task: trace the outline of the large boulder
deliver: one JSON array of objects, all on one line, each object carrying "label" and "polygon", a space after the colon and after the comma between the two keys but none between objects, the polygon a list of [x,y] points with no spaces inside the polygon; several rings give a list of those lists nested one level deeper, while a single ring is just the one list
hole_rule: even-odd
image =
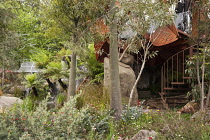
[{"label": "large boulder", "polygon": [[26,90],[24,86],[13,86],[15,87],[11,87],[8,91],[8,93],[14,95],[12,96],[20,97],[24,97],[26,92]]},{"label": "large boulder", "polygon": [[[140,80],[139,80],[137,85],[138,89],[142,89],[147,88],[150,86],[150,82],[152,75],[153,77],[152,72],[150,72],[145,69],[144,69],[141,76]],[[141,64],[135,63],[134,68],[133,67],[136,76],[138,76],[141,68]]]},{"label": "large boulder", "polygon": [[[128,104],[129,99],[130,95],[130,93],[134,84],[136,80],[136,78],[134,72],[129,65],[124,64],[120,62],[119,61],[119,66],[120,82],[121,92],[123,103],[124,104]],[[107,86],[109,90],[109,79],[110,81],[109,74],[109,60],[110,59],[106,58],[104,60],[104,84],[106,88]],[[136,106],[138,103],[138,96],[137,89],[135,88],[131,104],[131,106]]]},{"label": "large boulder", "polygon": [[[122,59],[121,58],[121,62],[125,64],[131,66],[129,67],[133,68],[134,60],[134,56],[128,53],[125,53]],[[121,53],[120,55],[122,55]]]},{"label": "large boulder", "polygon": [[11,107],[15,104],[20,103],[22,103],[22,100],[16,97],[12,97],[0,96],[0,113],[4,110],[9,107]]}]

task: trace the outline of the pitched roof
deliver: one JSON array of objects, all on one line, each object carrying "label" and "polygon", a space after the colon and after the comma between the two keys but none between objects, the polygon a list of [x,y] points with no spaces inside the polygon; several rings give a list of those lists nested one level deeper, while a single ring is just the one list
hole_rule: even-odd
[{"label": "pitched roof", "polygon": [[170,25],[163,27],[158,28],[154,33],[150,35],[150,40],[154,46],[161,46],[169,44],[177,40],[178,40],[179,35],[177,30],[174,24],[173,24],[171,25]]}]

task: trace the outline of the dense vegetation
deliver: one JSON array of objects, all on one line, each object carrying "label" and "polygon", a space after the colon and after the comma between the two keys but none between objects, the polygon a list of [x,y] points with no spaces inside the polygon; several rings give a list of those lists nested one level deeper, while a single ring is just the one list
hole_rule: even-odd
[{"label": "dense vegetation", "polygon": [[208,140],[210,136],[210,127],[208,126],[206,121],[201,118],[197,118],[196,120],[190,120],[190,114],[180,114],[175,111],[151,110],[143,111],[141,107],[132,107],[129,109],[123,111],[121,119],[116,123],[107,108],[102,105],[103,101],[101,100],[102,96],[101,96],[93,100],[101,102],[98,107],[93,101],[89,102],[95,104],[87,104],[79,109],[78,99],[81,95],[78,95],[65,104],[60,108],[51,108],[47,107],[47,99],[40,102],[38,106],[34,107],[34,103],[29,99],[25,99],[23,103],[14,107],[0,115],[0,140],[9,139],[16,140],[22,139],[26,140],[37,139],[85,139],[90,140],[101,139],[105,139],[109,140],[112,139],[132,138],[140,129],[154,130],[159,134],[157,139],[162,140],[168,139],[169,140],[173,139],[194,140]]},{"label": "dense vegetation", "polygon": [[[117,85],[111,84],[111,95],[108,90],[103,86],[103,64],[97,61],[95,55],[94,43],[103,40],[108,36],[112,39],[110,45],[117,46],[117,30],[122,31],[129,27],[136,32],[134,37],[129,39],[122,45],[129,44],[131,52],[135,53],[142,49],[142,65],[148,59],[157,55],[157,52],[149,52],[150,43],[146,44],[148,40],[140,36],[146,33],[154,21],[158,21],[157,27],[171,22],[171,14],[167,10],[169,5],[160,2],[155,5],[151,2],[142,0],[134,6],[129,3],[123,3],[120,5],[118,1],[88,0],[90,1],[78,0],[0,0],[0,50],[1,54],[0,58],[1,76],[1,91],[6,95],[11,87],[15,88],[13,95],[23,99],[23,103],[4,110],[0,109],[0,139],[24,140],[39,139],[85,139],[89,140],[100,139],[119,139],[130,138],[143,129],[157,131],[158,139],[162,140],[169,139],[197,140],[199,139],[208,140],[210,136],[209,120],[202,116],[193,120],[189,118],[193,115],[191,114],[178,114],[176,109],[168,110],[151,110],[143,109],[142,106],[132,107],[122,106],[119,87],[119,81],[115,80],[119,78],[119,74],[113,74],[114,78],[110,80]],[[204,84],[204,78],[209,83],[209,42],[207,41],[203,48],[200,48],[201,52],[188,64],[190,68],[196,65],[196,60],[200,62],[198,68],[203,79],[203,81],[198,78],[191,81],[192,85],[199,81],[203,82],[199,87],[195,87],[191,94],[198,100],[203,96],[204,91],[210,93],[208,89],[209,84]],[[27,61],[36,62],[36,67],[41,71],[37,73],[10,73],[11,71],[15,72],[23,62],[29,62]],[[98,26],[95,25],[99,19],[104,19],[105,24],[110,25],[110,33],[98,32]],[[81,80],[85,83],[76,91],[76,80]],[[112,63],[114,70],[118,64],[118,53],[114,53],[116,62]],[[188,72],[192,77],[196,77],[196,71],[189,69]],[[25,94],[22,91],[22,87],[31,89],[29,93]],[[203,93],[198,97],[195,96],[199,94],[199,89]]]}]

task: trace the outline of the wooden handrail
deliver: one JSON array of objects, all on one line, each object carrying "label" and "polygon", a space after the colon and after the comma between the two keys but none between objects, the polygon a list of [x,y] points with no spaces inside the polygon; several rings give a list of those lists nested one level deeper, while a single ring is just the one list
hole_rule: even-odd
[{"label": "wooden handrail", "polygon": [[[185,79],[187,79],[182,77],[186,77],[184,72],[186,67],[185,65],[185,61],[187,57],[187,56],[192,57],[193,53],[193,48],[197,45],[193,45],[173,55],[165,61],[163,65],[162,64],[161,73],[161,92],[165,94],[166,94],[167,88],[171,88],[172,89],[182,84],[185,84]],[[176,84],[177,86],[175,86]]]}]

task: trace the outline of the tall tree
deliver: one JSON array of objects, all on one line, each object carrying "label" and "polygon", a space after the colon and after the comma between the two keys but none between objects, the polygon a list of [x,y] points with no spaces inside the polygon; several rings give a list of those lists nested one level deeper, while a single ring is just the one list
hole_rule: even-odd
[{"label": "tall tree", "polygon": [[60,41],[60,37],[59,36],[61,31],[57,29],[57,35],[55,35],[52,31],[49,36],[49,34],[50,30],[48,25],[53,24],[50,20],[46,20],[43,15],[44,15],[43,10],[42,12],[41,1],[39,0],[23,0],[25,1],[20,1],[16,2],[16,7],[18,7],[14,10],[17,16],[16,15],[16,20],[13,21],[14,26],[20,37],[19,39],[21,43],[17,51],[20,54],[19,59],[29,59],[31,54],[32,54],[37,52],[37,48],[41,48],[47,50],[51,52],[58,51],[60,50],[62,46],[59,42]]},{"label": "tall tree", "polygon": [[63,29],[65,38],[69,47],[72,51],[71,60],[70,72],[69,83],[68,92],[68,96],[74,96],[76,93],[76,80],[75,82],[76,74],[76,58],[78,54],[81,54],[82,50],[82,46],[86,46],[87,39],[90,39],[90,37],[84,37],[89,34],[90,26],[92,26],[96,19],[104,15],[105,10],[103,10],[105,6],[103,6],[107,3],[106,1],[96,0],[75,0],[71,1],[67,0],[45,0],[41,2],[43,2],[47,13],[49,14],[49,18],[53,20],[58,24],[61,29]]},{"label": "tall tree", "polygon": [[[121,0],[120,6],[120,10],[117,15],[120,20],[118,22],[118,28],[122,35],[125,31],[129,32],[124,40],[120,42],[122,46],[126,46],[126,48],[124,52],[119,59],[119,62],[122,58],[124,53],[129,51],[130,52],[136,53],[140,54],[141,66],[136,80],[131,91],[130,96],[129,102],[128,106],[130,106],[133,94],[138,82],[140,79],[145,66],[147,60],[150,58],[154,57],[158,53],[155,51],[151,52],[150,50],[153,45],[153,44],[159,36],[161,32],[163,32],[162,28],[159,27],[161,27],[172,23],[172,18],[173,18],[172,14],[170,10],[170,4],[172,3],[165,3],[162,1],[147,1],[143,0],[133,1],[127,1]],[[162,33],[162,35],[166,37],[167,39],[167,34]]]},{"label": "tall tree", "polygon": [[4,0],[0,2],[0,51],[1,53],[0,60],[1,58],[0,65],[6,69],[10,69],[13,67],[15,67],[15,58],[17,55],[18,54],[14,51],[15,49],[15,48],[19,46],[18,35],[13,26],[13,21],[16,17],[16,16],[12,9],[13,9],[13,6],[10,4],[13,2]]},{"label": "tall tree", "polygon": [[[186,71],[192,78],[190,82],[193,88],[191,92],[190,92],[195,99],[195,100],[200,102],[200,110],[204,110],[205,108],[209,106],[210,90],[210,85],[209,78],[210,80],[209,73],[209,60],[210,58],[209,54],[210,48],[209,44],[210,32],[209,27],[210,17],[209,13],[210,9],[210,3],[206,0],[194,0],[193,3],[192,13],[193,13],[192,19],[192,23],[193,27],[192,32],[191,42],[193,45],[196,44],[196,48],[197,50],[196,55],[195,55],[190,59],[192,60],[187,61],[187,66],[192,68],[188,68]],[[207,92],[207,100],[205,103],[205,98]]]},{"label": "tall tree", "polygon": [[119,69],[118,58],[119,60],[118,49],[118,35],[117,24],[117,20],[116,16],[117,12],[116,0],[112,0],[110,4],[109,18],[110,34],[110,66],[109,70],[110,74],[110,108],[113,112],[114,113],[113,115],[118,119],[120,118],[122,110],[122,101],[120,87]]},{"label": "tall tree", "polygon": [[4,85],[4,81],[5,71],[8,70],[15,70],[16,67],[17,69],[17,61],[16,56],[17,58],[18,54],[15,50],[19,45],[19,37],[13,25],[13,21],[16,17],[15,12],[14,14],[13,8],[12,1],[8,0],[3,0],[1,1],[0,2],[0,55],[1,53],[0,58],[1,76],[1,84],[2,88]]}]

